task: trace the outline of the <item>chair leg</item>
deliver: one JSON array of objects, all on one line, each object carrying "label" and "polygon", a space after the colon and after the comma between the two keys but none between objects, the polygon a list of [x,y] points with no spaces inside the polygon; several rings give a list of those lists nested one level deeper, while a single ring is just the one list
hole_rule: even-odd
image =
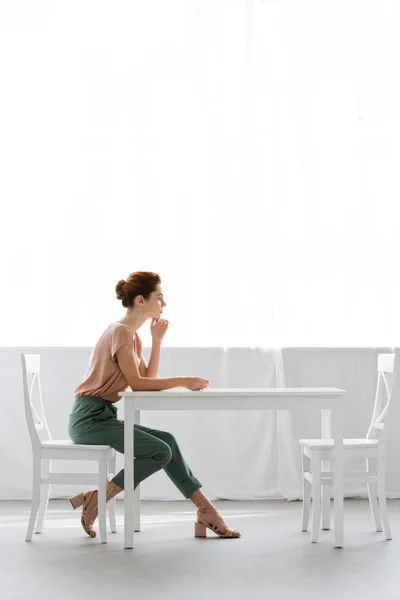
[{"label": "chair leg", "polygon": [[116,533],[117,530],[116,525],[116,502],[115,498],[112,498],[108,503],[107,505],[108,509],[108,513],[110,528],[111,533]]},{"label": "chair leg", "polygon": [[[378,501],[378,493],[377,482],[367,483],[368,495],[370,507],[374,521],[377,532],[382,532],[382,525],[380,515],[380,511]],[[377,476],[376,459],[367,459],[366,462],[367,471],[370,476]]]},{"label": "chair leg", "polygon": [[377,482],[379,505],[383,528],[384,533],[387,540],[391,540],[392,538],[391,530],[388,515],[386,495],[386,480],[385,465],[384,460],[378,464],[378,478]]},{"label": "chair leg", "polygon": [[36,522],[37,514],[39,509],[41,496],[41,459],[37,460],[34,460],[33,467],[33,475],[32,496],[32,500],[30,516],[27,530],[25,540],[27,541],[31,541],[34,528]]},{"label": "chair leg", "polygon": [[[115,498],[110,499],[107,504],[107,509],[110,528],[111,533],[116,533],[117,529],[116,524],[116,502]],[[108,474],[107,478],[113,477],[116,473],[116,454],[114,453],[113,457],[108,460]]]},{"label": "chair leg", "polygon": [[106,513],[106,497],[107,475],[108,470],[107,467],[107,460],[99,460],[99,474],[98,497],[98,520],[99,524],[100,538],[102,543],[107,543]]},{"label": "chair leg", "polygon": [[331,501],[331,490],[330,486],[324,485],[322,487],[322,527],[321,525],[322,530],[330,530],[330,523]]},{"label": "chair leg", "polygon": [[141,514],[140,516],[141,506],[140,486],[139,484],[134,492],[134,531],[136,532],[140,532],[140,526]]},{"label": "chair leg", "polygon": [[[107,504],[108,514],[110,529],[111,533],[116,533],[117,529],[116,524],[116,501],[113,497]],[[108,478],[115,476],[116,472],[116,453],[114,453],[113,457],[109,459],[108,464]]]},{"label": "chair leg", "polygon": [[42,533],[43,525],[45,517],[47,510],[50,494],[51,486],[48,484],[42,486],[41,497],[39,512],[35,530],[36,535]]},{"label": "chair leg", "polygon": [[116,472],[116,454],[114,454],[114,456],[108,460],[108,471],[109,477],[111,474],[111,477],[115,476]]},{"label": "chair leg", "polygon": [[[331,486],[327,485],[322,485],[322,530],[330,530],[330,515],[331,493]],[[330,461],[322,461],[322,475],[324,471],[329,471],[331,467]]]},{"label": "chair leg", "polygon": [[[323,530],[330,530],[330,510],[331,490],[331,486],[322,485],[322,522],[321,526]],[[329,410],[322,410],[322,415],[321,413],[322,420],[321,424],[322,428],[322,437],[330,439],[331,437],[331,415]],[[322,473],[331,470],[331,462],[328,460],[324,460],[321,465]]]},{"label": "chair leg", "polygon": [[321,518],[321,462],[319,453],[314,453],[311,460],[312,470],[312,497],[313,501],[312,508],[312,523],[311,542],[316,543],[318,540]]},{"label": "chair leg", "polygon": [[307,470],[311,470],[309,466],[310,462],[307,456],[302,452],[302,477],[303,495],[302,518],[302,531],[307,531],[308,529],[310,517],[311,507],[311,483],[305,479],[305,474]]},{"label": "chair leg", "polygon": [[[51,484],[43,484],[41,492],[41,499],[38,517],[35,530],[35,534],[41,534],[45,517],[47,510],[49,500],[51,488]],[[51,461],[48,459],[44,459],[42,462],[42,471],[44,477],[48,477],[50,472],[51,466]]]}]

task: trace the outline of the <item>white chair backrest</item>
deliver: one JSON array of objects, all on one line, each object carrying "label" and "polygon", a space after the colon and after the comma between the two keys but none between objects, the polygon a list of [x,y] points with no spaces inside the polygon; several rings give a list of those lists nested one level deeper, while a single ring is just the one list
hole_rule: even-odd
[{"label": "white chair backrest", "polygon": [[40,445],[42,441],[52,439],[47,423],[45,415],[42,397],[40,379],[40,355],[21,354],[21,358],[23,379],[23,387],[26,419],[30,436],[31,442],[33,446]]},{"label": "white chair backrest", "polygon": [[396,354],[378,354],[377,367],[378,374],[374,408],[367,434],[367,439],[378,439],[382,442],[385,437],[385,420],[388,414],[389,409],[393,394],[394,384],[398,371],[398,358]]}]

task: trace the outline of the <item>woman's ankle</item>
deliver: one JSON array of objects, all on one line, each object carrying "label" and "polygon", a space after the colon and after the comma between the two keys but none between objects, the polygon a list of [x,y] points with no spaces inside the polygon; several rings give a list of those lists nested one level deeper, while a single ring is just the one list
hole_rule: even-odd
[{"label": "woman's ankle", "polygon": [[106,500],[107,502],[112,499],[112,498],[124,490],[121,488],[112,480],[111,480],[107,483],[106,496]]},{"label": "woman's ankle", "polygon": [[212,510],[216,510],[214,506],[207,496],[202,492],[201,488],[197,489],[189,498],[199,511]]}]

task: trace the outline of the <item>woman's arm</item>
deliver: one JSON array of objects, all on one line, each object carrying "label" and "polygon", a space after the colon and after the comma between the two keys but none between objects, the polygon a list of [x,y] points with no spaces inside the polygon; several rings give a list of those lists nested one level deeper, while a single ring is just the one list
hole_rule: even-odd
[{"label": "woman's arm", "polygon": [[142,343],[141,339],[136,332],[137,348],[137,354],[140,360],[139,368],[139,372],[140,376],[145,377],[156,378],[158,375],[160,363],[161,346],[161,342],[153,339],[150,357],[148,366],[146,363],[143,356],[142,351]]},{"label": "woman's arm", "polygon": [[116,355],[119,367],[132,390],[143,391],[158,391],[170,389],[177,387],[185,387],[186,379],[187,378],[181,377],[158,379],[154,378],[144,377],[139,372],[137,364],[133,356],[132,350],[128,345],[124,345],[117,350]]},{"label": "woman's arm", "polygon": [[139,372],[138,367],[133,355],[132,349],[127,343],[119,348],[115,354],[119,367],[132,391],[157,391],[166,390],[178,387],[183,387],[193,391],[199,391],[209,386],[209,381],[199,377],[184,377],[166,378],[160,379],[156,378],[142,377]]},{"label": "woman's arm", "polygon": [[157,377],[159,369],[160,363],[160,358],[161,348],[162,342],[167,331],[169,325],[169,321],[164,319],[157,319],[153,318],[150,325],[150,330],[152,338],[152,346],[150,358],[146,373],[146,377]]},{"label": "woman's arm", "polygon": [[153,339],[149,363],[146,370],[146,377],[157,377],[158,375],[160,363],[161,346],[161,342],[154,341]]}]

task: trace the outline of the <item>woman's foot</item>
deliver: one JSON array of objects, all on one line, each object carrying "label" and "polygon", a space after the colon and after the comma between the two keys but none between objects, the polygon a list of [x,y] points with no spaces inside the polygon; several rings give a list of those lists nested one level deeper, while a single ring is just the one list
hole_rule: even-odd
[{"label": "woman's foot", "polygon": [[[96,489],[85,493],[81,493],[71,498],[70,501],[74,509],[78,508],[79,506],[83,506],[82,510],[81,523],[84,530],[90,537],[95,538],[97,534],[93,527],[95,521],[98,515],[98,493]],[[112,480],[107,483],[106,494],[106,502],[122,491],[122,488],[118,487]]]},{"label": "woman's foot", "polygon": [[198,510],[197,515],[197,521],[195,524],[195,537],[206,537],[206,529],[208,528],[222,538],[238,538],[241,536],[240,531],[229,529],[225,522],[214,507],[212,506],[205,509]]},{"label": "woman's foot", "polygon": [[199,487],[189,498],[197,508],[197,521],[195,524],[194,533],[195,537],[206,537],[207,528],[209,529],[221,537],[226,538],[235,538],[240,537],[240,532],[235,529],[229,529],[229,528],[213,504],[202,491]]},{"label": "woman's foot", "polygon": [[206,529],[208,528],[222,538],[237,538],[241,535],[239,531],[230,529],[228,527],[211,502],[204,494],[200,487],[189,498],[198,509],[197,516],[197,521],[195,524],[195,537],[206,537]]},{"label": "woman's foot", "polygon": [[71,498],[70,501],[74,509],[75,509],[82,505],[82,512],[81,523],[84,530],[91,538],[96,537],[96,532],[93,528],[93,525],[98,515],[98,493],[96,490],[84,493],[86,494],[81,493]]}]

